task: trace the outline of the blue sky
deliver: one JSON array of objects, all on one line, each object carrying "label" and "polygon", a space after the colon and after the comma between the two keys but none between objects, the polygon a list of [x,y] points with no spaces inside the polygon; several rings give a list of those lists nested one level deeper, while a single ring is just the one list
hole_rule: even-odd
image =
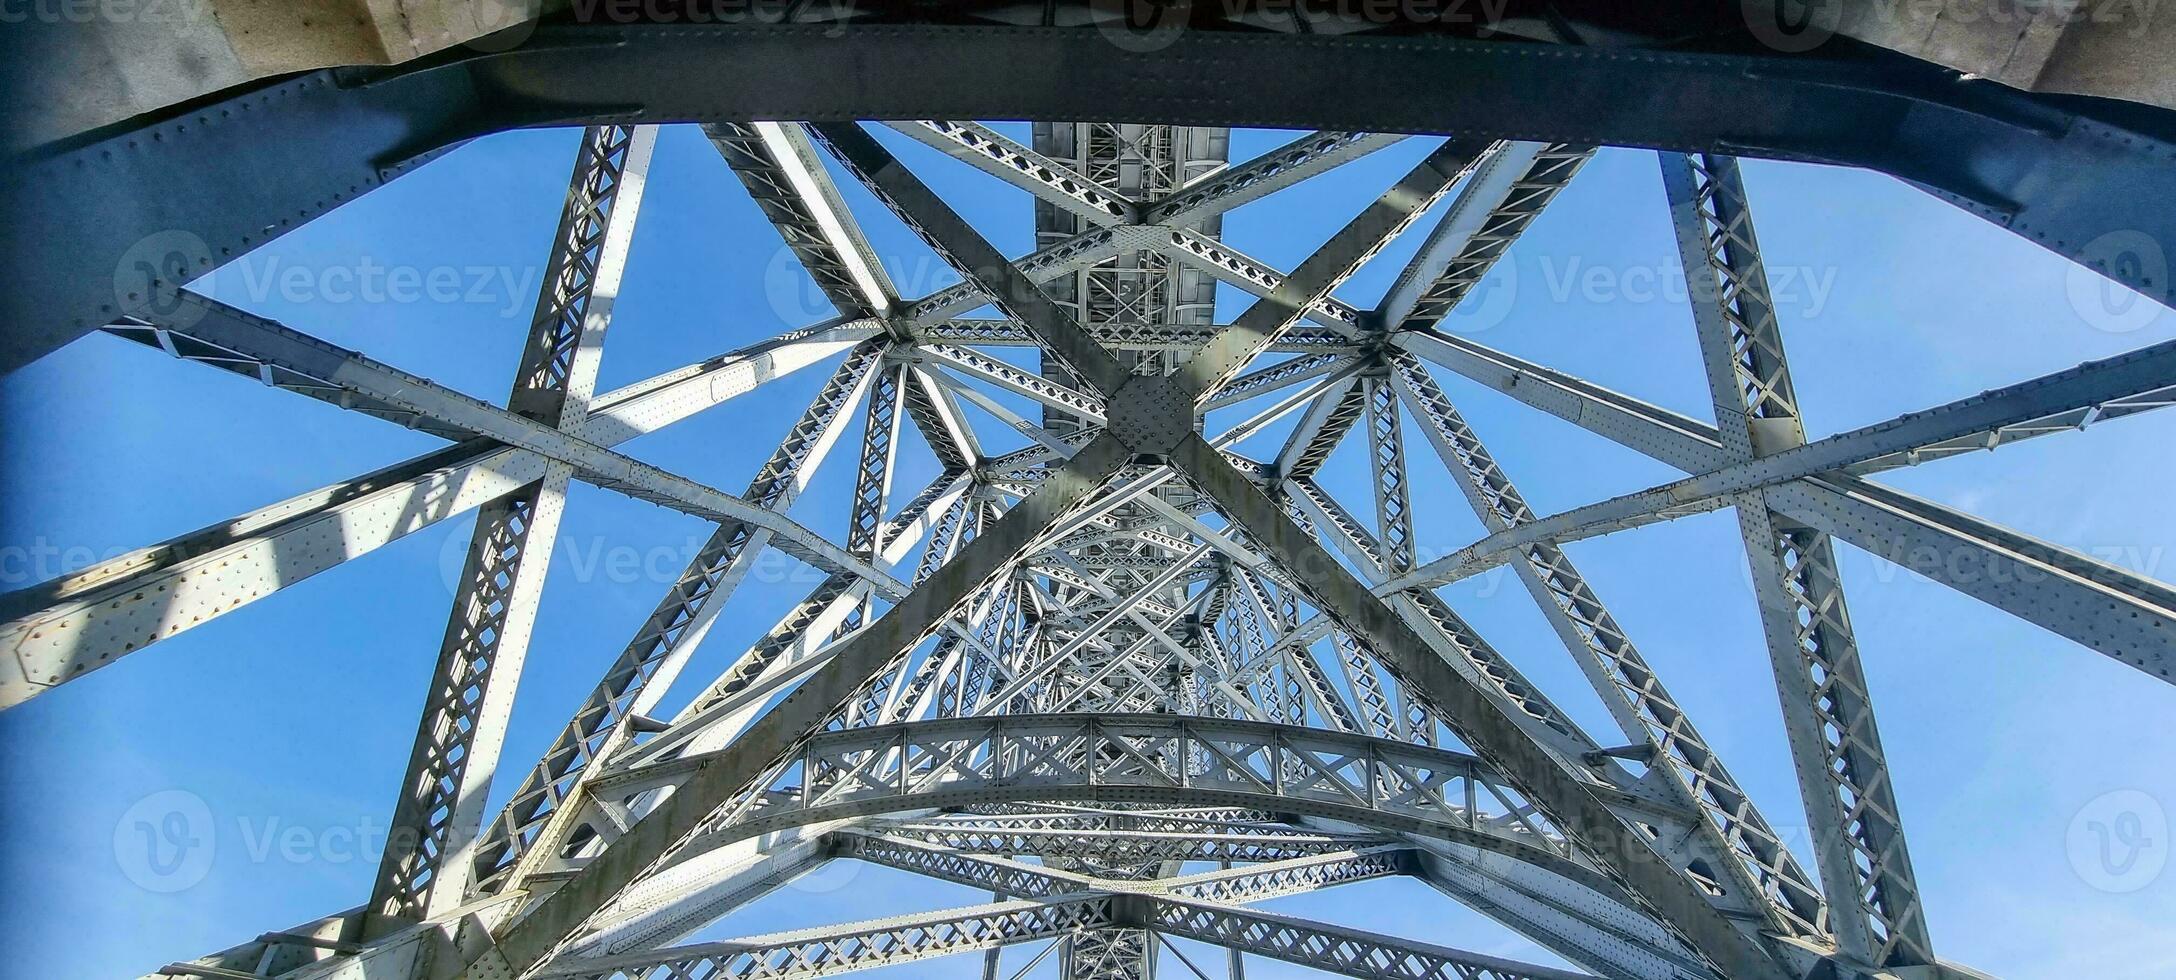
[{"label": "blue sky", "polygon": [[[345,842],[389,813],[471,520],[436,525],[0,715],[0,781],[14,823],[0,839],[0,949],[53,978],[133,975],[360,903],[377,859]],[[2118,800],[2176,806],[2176,689],[1846,545],[1838,551],[1937,951],[2002,976],[2155,977],[2176,973],[2176,871],[2120,893],[2089,882],[2075,826]],[[2069,263],[1884,176],[1836,169],[1752,162],[1745,169],[1810,435],[1818,437],[2176,336],[2171,312],[2119,333],[2076,303]],[[2,587],[12,589],[419,453],[437,440],[100,336],[85,339],[6,379]],[[507,391],[574,147],[573,131],[537,131],[484,138],[276,242],[213,278],[214,295],[494,402]],[[1451,327],[1488,344],[1697,417],[1711,418],[1687,308],[1655,286],[1678,274],[1653,154],[1604,150],[1558,199]],[[1734,520],[1726,511],[1577,544],[1569,550],[1621,622],[1776,825],[1803,823]],[[737,181],[692,128],[663,132],[599,382],[606,389],[741,346],[826,315]],[[2176,576],[2176,522],[2166,510],[2176,418],[2150,415],[1883,476],[1891,484],[2167,581]],[[509,768],[535,759],[708,531],[698,520],[578,484],[573,490],[505,753]],[[1540,514],[1675,478],[1666,467],[1440,371],[1449,394]],[[821,366],[622,448],[729,491],[742,487],[828,373]],[[1227,216],[1227,241],[1288,270],[1432,146],[1417,138]],[[844,865],[783,890],[705,932],[717,938],[982,900],[979,893],[878,868]],[[1278,901],[1266,907],[1547,963],[1548,953],[1414,882],[1396,879]],[[1457,610],[1595,733],[1609,730],[1606,715],[1523,590],[1499,573],[1445,590]],[[158,892],[132,882],[126,858],[130,807],[171,789],[202,799],[217,837],[209,873],[187,890]],[[1008,255],[1034,247],[1028,196],[885,131],[885,141]],[[458,270],[474,303],[342,302],[311,284],[371,265]],[[699,688],[808,588],[768,580],[744,586],[683,677]],[[1480,536],[1480,526],[1416,434],[1410,433],[1420,548],[1440,555]],[[955,278],[863,191],[845,191],[904,294],[919,296]],[[792,513],[820,531],[844,530],[853,444],[847,441]],[[1417,232],[1365,267],[1339,295],[1372,306],[1418,243]],[[1334,457],[1326,485],[1349,504],[1365,505],[1359,437]],[[1290,139],[1291,133],[1234,132],[1235,163]],[[898,481],[901,500],[936,471],[916,443]],[[896,977],[957,975],[973,957],[882,970]],[[1300,969],[1250,961],[1252,976],[1302,976]],[[1219,319],[1235,316],[1248,297],[1226,289]],[[1181,944],[1212,975],[1220,953]]]}]

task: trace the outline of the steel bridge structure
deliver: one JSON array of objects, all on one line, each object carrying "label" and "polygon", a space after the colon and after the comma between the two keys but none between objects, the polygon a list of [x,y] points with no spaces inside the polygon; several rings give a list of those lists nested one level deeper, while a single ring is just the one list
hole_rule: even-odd
[{"label": "steel bridge structure", "polygon": [[[1201,971],[1170,938],[1224,946],[1232,979],[1256,956],[1361,978],[1930,978],[1980,975],[1937,955],[1836,562],[1835,543],[1970,556],[1918,570],[2163,683],[2176,680],[2176,589],[1879,483],[1877,474],[2121,419],[2176,402],[2176,343],[2148,347],[1817,440],[1805,432],[1739,157],[1821,161],[1883,170],[2165,303],[2170,284],[2105,245],[2112,233],[2176,244],[2176,128],[2153,110],[2011,91],[1898,57],[1489,40],[1409,23],[1300,28],[1241,3],[1144,26],[1101,4],[835,4],[700,24],[546,23],[511,41],[384,70],[305,72],[52,148],[10,165],[15,235],[52,261],[7,296],[13,364],[94,330],[446,439],[444,447],[7,596],[0,700],[14,705],[439,522],[474,512],[475,525],[373,888],[360,906],[160,970],[195,978],[809,978],[963,953],[994,980],[1003,946],[1035,945],[1071,980]],[[187,289],[187,281],[477,135],[539,124],[584,127],[515,384],[502,402],[462,393]],[[1653,151],[1684,274],[1715,421],[1684,416],[1440,328],[1603,144]],[[832,318],[607,392],[595,385],[659,125],[697,123],[837,312]],[[1804,812],[1764,816],[1564,550],[1568,542],[1727,508],[1740,528]],[[715,530],[539,760],[501,757],[568,485],[577,480],[703,518]],[[1462,377],[1683,472],[1682,479],[1553,514],[1533,510],[1447,395],[1439,375]],[[868,861],[991,892],[990,903],[718,942],[685,940],[721,917],[831,859]],[[1392,875],[1413,876],[1587,970],[1575,973],[1250,908],[1261,900]],[[615,448],[807,370],[829,378],[744,491],[707,486]],[[1223,214],[1409,139],[1427,143],[1420,161],[1293,269],[1276,269],[1221,240]],[[1522,583],[1609,714],[1605,732],[1577,724],[1517,664],[1473,629],[1436,590],[1500,566]],[[1036,250],[1005,257],[871,133],[882,125],[1034,195]],[[717,677],[682,676],[691,654],[767,550],[820,569],[822,581]],[[899,292],[833,177],[835,163],[953,267],[962,281],[926,296]],[[1415,553],[1413,468],[1443,467],[1487,535],[1434,561]],[[837,541],[792,517],[793,502],[824,463],[852,468],[852,517]],[[1374,308],[1338,299],[1339,286],[1400,235],[1420,243]],[[1360,443],[1369,499],[1337,500],[1320,476],[1344,442]],[[1303,126],[1277,151],[1231,162],[1228,126]],[[926,487],[894,486],[910,428],[943,465]],[[120,253],[154,233],[181,243],[114,290]],[[1253,297],[1230,323],[1214,316],[1219,283]],[[1017,452],[985,449],[991,419],[1031,440]],[[1240,441],[1289,422],[1275,454],[1242,454]],[[970,119],[1038,119],[1024,144]],[[1811,828],[1810,867],[1788,848],[1783,827]],[[673,715],[657,710],[675,683],[701,692]]]}]

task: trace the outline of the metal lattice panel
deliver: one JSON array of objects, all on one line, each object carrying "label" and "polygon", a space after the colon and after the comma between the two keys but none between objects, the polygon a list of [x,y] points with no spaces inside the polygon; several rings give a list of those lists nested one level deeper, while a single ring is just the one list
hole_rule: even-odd
[{"label": "metal lattice panel", "polygon": [[[209,978],[349,970],[387,977],[812,978],[960,953],[1037,943],[1068,978],[1151,978],[1174,936],[1261,956],[1360,978],[1567,978],[1578,974],[1245,908],[1247,903],[1392,875],[1415,876],[1596,974],[1663,979],[1962,976],[1937,958],[1835,558],[1834,542],[1929,541],[2039,576],[1942,581],[2165,681],[2176,661],[2176,590],[1863,479],[2167,406],[2176,400],[2176,346],[2162,344],[1823,439],[1807,439],[1737,160],[1712,152],[1660,155],[1717,425],[1686,417],[1436,328],[1473,297],[1596,151],[1553,129],[1506,141],[1456,127],[1289,272],[1223,242],[1224,215],[1412,137],[1326,128],[1233,164],[1227,128],[1159,122],[1036,122],[1025,144],[983,123],[906,117],[890,127],[1033,198],[1035,251],[1008,259],[860,124],[760,121],[657,110],[701,128],[838,317],[599,396],[591,390],[658,129],[617,123],[585,129],[515,386],[502,407],[172,285],[91,325],[182,359],[450,440],[445,448],[10,596],[1,630],[21,670],[0,688],[11,705],[459,512],[479,514],[368,906],[166,971]],[[1742,529],[1816,861],[1803,869],[1763,814],[1563,549],[1568,542],[1729,507]],[[703,518],[714,530],[632,639],[491,820],[483,815],[566,486],[579,480]],[[1440,367],[1685,471],[1685,479],[1556,514],[1536,514],[1444,393]],[[670,945],[804,870],[831,859],[861,859],[993,892],[988,905],[685,946]],[[821,362],[831,374],[740,495],[641,463],[615,447]],[[1590,734],[1520,667],[1533,652],[1498,650],[1434,590],[1500,563],[1518,574],[1618,731]],[[819,570],[815,586],[670,718],[652,717],[756,562],[774,549]],[[826,154],[960,275],[956,286],[903,297],[868,244]],[[1485,537],[1438,561],[1416,555],[1414,447],[1432,449],[1483,524]],[[857,423],[849,513],[835,542],[788,512]],[[1046,41],[1108,22],[1056,4],[965,13],[949,32],[1034,23]],[[1337,292],[1401,235],[1422,238],[1380,303],[1362,309]],[[894,481],[920,444],[939,474],[910,497]],[[915,13],[842,5],[788,19],[883,16],[913,34]],[[1267,459],[1241,451],[1249,437],[1288,421],[1292,431]],[[1220,283],[1247,302],[1229,323],[1216,316]],[[1389,59],[1421,42],[1393,34],[1368,38]],[[1247,29],[1273,35],[1299,25],[1258,12]],[[985,451],[992,419],[1018,451]],[[1325,487],[1364,486],[1357,508]]]}]

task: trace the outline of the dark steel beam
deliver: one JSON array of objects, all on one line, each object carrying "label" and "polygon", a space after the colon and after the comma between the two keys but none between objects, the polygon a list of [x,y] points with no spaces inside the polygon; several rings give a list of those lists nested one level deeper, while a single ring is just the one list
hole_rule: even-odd
[{"label": "dark steel beam", "polygon": [[[2135,201],[2176,200],[2176,114],[2129,104],[2027,94],[1889,53],[1834,43],[1811,55],[1712,53],[1565,46],[1388,33],[1345,37],[1195,29],[1141,37],[1097,29],[897,21],[870,25],[547,25],[509,51],[465,50],[384,70],[329,69],[286,78],[35,152],[8,165],[0,201],[10,215],[4,244],[18,264],[0,308],[13,342],[0,347],[0,371],[9,371],[124,314],[150,307],[178,285],[379,186],[466,139],[516,127],[780,119],[1151,119],[1175,124],[1347,129],[1652,147],[1850,165],[1890,173],[2168,303],[2166,273],[2136,259],[2142,242],[2176,253],[2176,209],[2137,207]],[[1006,65],[1006,85],[988,84],[991,64]]]}]

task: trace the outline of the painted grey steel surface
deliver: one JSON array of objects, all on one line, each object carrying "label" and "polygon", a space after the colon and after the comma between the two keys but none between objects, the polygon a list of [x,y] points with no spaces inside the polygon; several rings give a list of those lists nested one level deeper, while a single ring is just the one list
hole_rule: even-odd
[{"label": "painted grey steel surface", "polygon": [[[1963,977],[1930,936],[1829,542],[1922,541],[2042,574],[1943,582],[2168,682],[2176,655],[2176,591],[1889,488],[1870,476],[2168,406],[2176,353],[2154,346],[1822,439],[1803,432],[1732,151],[1877,165],[1975,208],[2024,187],[1997,220],[2088,260],[2075,235],[2107,224],[2104,198],[2173,179],[2083,107],[1965,89],[1929,96],[1937,77],[1909,65],[1707,55],[1550,49],[1555,80],[1517,98],[1700,81],[1693,107],[1631,116],[1600,98],[1505,126],[1501,93],[1358,95],[1339,104],[1284,88],[1324,73],[1454,68],[1506,81],[1532,78],[1535,52],[1455,37],[1247,35],[1210,22],[1176,34],[1154,76],[1072,94],[1038,76],[1013,93],[965,90],[947,52],[1071,53],[1099,22],[935,25],[904,19],[857,26],[820,51],[806,25],[542,29],[542,44],[394,71],[362,87],[315,75],[279,83],[247,122],[208,124],[95,170],[125,193],[152,193],[197,155],[239,140],[259,152],[248,169],[334,162],[376,146],[383,170],[286,174],[244,206],[216,188],[176,212],[213,249],[261,243],[197,206],[287,207],[325,179],[375,185],[454,140],[510,123],[590,122],[519,384],[501,407],[159,281],[91,316],[66,262],[11,301],[34,320],[57,311],[180,358],[451,439],[449,447],[6,598],[7,703],[15,703],[462,510],[482,512],[395,818],[406,829],[366,906],[167,969],[168,975],[416,978],[820,976],[1032,941],[1071,978],[1153,977],[1173,935],[1225,946],[1234,979],[1253,955],[1364,977],[1575,975],[1243,907],[1249,901],[1392,874],[1416,876],[1594,973],[1638,978]],[[1720,426],[1685,417],[1437,329],[1604,142],[1672,146],[1662,160]],[[616,116],[640,103],[645,120],[696,120],[841,317],[598,397],[588,393],[653,128]],[[1667,688],[1562,549],[1563,542],[1726,507],[1742,520],[1816,858],[1804,869]],[[551,506],[576,479],[704,516],[716,531],[489,823],[478,810],[541,582]],[[1443,392],[1439,366],[1684,470],[1686,479],[1546,517],[1533,512]],[[805,870],[832,859],[868,860],[992,892],[989,905],[689,946],[672,944]],[[744,493],[731,494],[643,464],[614,447],[820,362],[830,377]],[[1223,215],[1425,130],[1453,132],[1294,270],[1278,270],[1220,241]],[[1519,667],[1433,590],[1508,561],[1615,723],[1603,738],[1582,729]],[[758,559],[773,549],[820,569],[815,586],[673,717],[653,715]],[[853,118],[870,116],[1034,198],[1037,250],[1009,260]],[[961,284],[920,297],[899,295],[830,174],[833,161],[956,268]],[[1479,543],[1424,564],[1413,539],[1415,447],[1437,456],[1488,530]],[[757,91],[730,74],[841,58],[873,75],[936,65],[893,94]],[[786,512],[851,430],[851,509],[836,542]],[[1363,310],[1332,293],[1401,234],[1423,239],[1381,303]],[[1251,110],[1197,98],[1210,69],[1236,57],[1277,59]],[[1305,133],[1256,160],[1231,163],[1222,122],[1376,126]],[[1027,144],[958,117],[996,110],[1052,119],[1074,108],[1164,122],[1037,123]],[[2022,163],[1996,187],[1963,181],[1929,134]],[[728,48],[746,54],[709,100],[654,89]],[[895,487],[910,428],[941,464],[927,487]],[[65,189],[94,143],[13,170]],[[1723,134],[1711,117],[1782,93],[1798,99],[1793,120],[1748,110]],[[1293,432],[1267,459],[1236,451],[1243,437],[1289,419]],[[1098,48],[1069,86],[1148,62]],[[1324,477],[1359,459],[1367,498],[1338,500]],[[1218,282],[1254,297],[1231,324],[1212,316]],[[984,448],[991,418],[1032,443],[1008,454]],[[71,231],[100,260],[95,221]],[[1033,346],[1040,371],[998,351]]]},{"label": "painted grey steel surface", "polygon": [[[1147,119],[1192,126],[1244,125],[1458,135],[1584,145],[1613,144],[1754,155],[1873,167],[1924,187],[1984,218],[2169,302],[2169,284],[2125,257],[2125,233],[2176,253],[2176,219],[2131,202],[2176,197],[2167,165],[2176,130],[2163,110],[2027,94],[1888,52],[1838,49],[1790,56],[1726,30],[1706,52],[1678,49],[1679,30],[1614,47],[1476,39],[1447,17],[1361,16],[1325,27],[1250,16],[1251,4],[1191,6],[1184,30],[1165,12],[1145,36],[1123,25],[1124,5],[1098,0],[980,6],[950,13],[904,0],[863,0],[805,7],[783,24],[766,4],[729,4],[709,23],[558,23],[530,30],[520,41],[365,73],[319,70],[27,155],[5,175],[9,252],[40,255],[44,275],[22,277],[0,310],[18,340],[0,351],[5,371],[126,314],[140,312],[193,277],[394,178],[467,138],[520,126],[679,121],[884,118]],[[133,245],[168,231],[184,235],[117,290],[113,276]],[[1246,98],[1199,98],[1244,75]],[[843,79],[842,85],[777,85],[779,78]],[[991,64],[1008,66],[1007,84],[989,84]]]}]

